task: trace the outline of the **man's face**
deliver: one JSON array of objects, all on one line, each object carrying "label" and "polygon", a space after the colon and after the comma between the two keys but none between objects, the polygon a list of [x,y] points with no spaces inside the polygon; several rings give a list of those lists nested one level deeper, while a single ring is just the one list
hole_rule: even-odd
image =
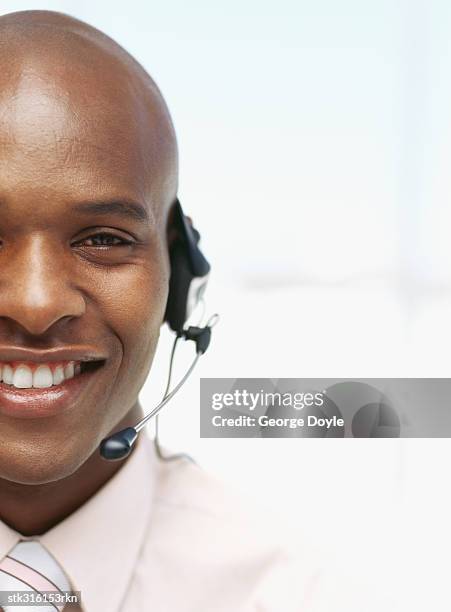
[{"label": "man's face", "polygon": [[[62,385],[44,389],[17,389],[0,382],[0,478],[29,484],[57,480],[74,472],[97,447],[102,438],[132,409],[152,363],[166,304],[169,273],[164,214],[161,204],[164,180],[160,177],[155,149],[149,146],[152,135],[144,130],[140,119],[141,108],[122,84],[102,85],[74,68],[73,80],[79,79],[79,87],[66,87],[43,69],[30,67],[9,76],[0,86],[0,363],[10,347],[24,347],[38,351],[57,348],[80,349],[100,361]],[[61,391],[66,384],[72,385],[69,393]],[[19,400],[15,411],[14,397]]]}]

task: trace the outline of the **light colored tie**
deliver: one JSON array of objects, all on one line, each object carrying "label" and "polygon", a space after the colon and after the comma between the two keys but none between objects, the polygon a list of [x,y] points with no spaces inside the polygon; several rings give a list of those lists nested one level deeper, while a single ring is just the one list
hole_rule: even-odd
[{"label": "light colored tie", "polygon": [[[29,541],[20,541],[8,554],[5,558],[0,561],[0,591],[27,593],[46,592],[55,594],[54,602],[58,602],[59,592],[72,590],[69,580],[62,568],[54,558],[39,541],[31,540]],[[66,610],[81,610],[80,606],[58,603],[54,603],[39,607],[23,605],[2,606],[5,612],[52,612]]]}]

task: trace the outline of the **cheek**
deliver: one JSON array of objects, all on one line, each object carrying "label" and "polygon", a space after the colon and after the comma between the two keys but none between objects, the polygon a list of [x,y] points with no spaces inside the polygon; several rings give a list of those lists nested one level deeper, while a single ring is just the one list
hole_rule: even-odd
[{"label": "cheek", "polygon": [[120,362],[114,386],[116,400],[120,398],[122,407],[122,415],[133,405],[150,369],[158,340],[167,302],[169,273],[165,264],[157,267],[153,265],[151,269],[147,266],[130,270],[121,275],[115,275],[114,287],[106,304],[106,319],[110,328],[121,346]]}]

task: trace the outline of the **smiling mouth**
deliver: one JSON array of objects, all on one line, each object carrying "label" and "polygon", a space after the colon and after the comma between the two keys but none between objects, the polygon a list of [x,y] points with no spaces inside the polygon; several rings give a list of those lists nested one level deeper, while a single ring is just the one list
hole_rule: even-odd
[{"label": "smiling mouth", "polygon": [[85,373],[92,372],[101,367],[105,362],[105,360],[96,360],[84,361],[64,360],[66,361],[52,362],[12,361],[6,362],[0,362],[0,382],[11,388],[24,390],[33,389],[40,389],[57,388],[63,386],[68,380],[79,377]]}]

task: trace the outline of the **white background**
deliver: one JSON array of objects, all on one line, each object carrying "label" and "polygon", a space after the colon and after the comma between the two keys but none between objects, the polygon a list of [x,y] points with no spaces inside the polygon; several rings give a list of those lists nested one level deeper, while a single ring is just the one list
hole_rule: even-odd
[{"label": "white background", "polygon": [[[449,490],[450,440],[199,440],[199,377],[449,377],[451,269],[449,185],[451,142],[451,5],[445,1],[347,0],[231,0],[227,2],[61,1],[2,1],[0,13],[30,8],[61,10],[97,26],[127,48],[155,78],[166,98],[175,123],[180,149],[180,199],[202,233],[204,249],[214,265],[206,311],[222,314],[211,349],[187,385],[161,418],[162,442],[171,449],[188,451],[203,465],[250,498],[262,513],[271,511],[276,526],[301,548],[308,537],[320,548],[323,560],[338,564],[356,578],[374,579],[377,591],[388,598],[384,610],[395,609],[394,598],[399,595],[398,610],[449,610],[446,583],[448,578],[451,504]],[[163,390],[171,337],[165,329],[152,372],[142,394],[143,405],[151,407]],[[187,345],[179,354],[175,376],[182,374],[192,355]]]}]

